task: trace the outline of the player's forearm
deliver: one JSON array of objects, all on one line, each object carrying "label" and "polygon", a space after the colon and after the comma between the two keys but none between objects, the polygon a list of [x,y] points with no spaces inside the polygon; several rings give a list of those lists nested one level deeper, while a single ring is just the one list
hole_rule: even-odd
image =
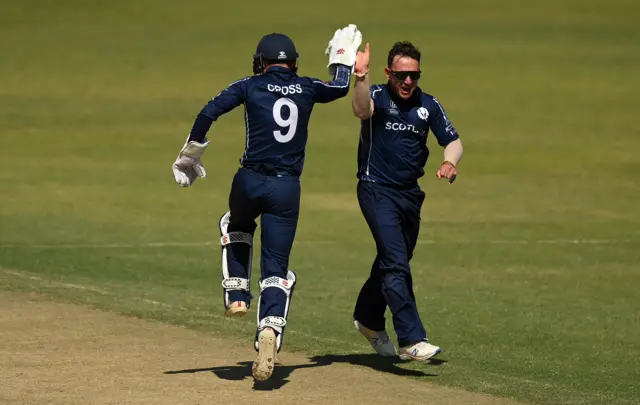
[{"label": "player's forearm", "polygon": [[194,141],[199,143],[203,143],[206,139],[206,135],[210,128],[213,121],[214,120],[204,114],[200,113],[197,117],[194,123],[189,136],[188,141]]},{"label": "player's forearm", "polygon": [[371,117],[371,108],[370,85],[369,75],[367,73],[362,77],[356,76],[354,90],[352,100],[352,108],[355,116],[363,120],[367,119]]},{"label": "player's forearm", "polygon": [[460,139],[456,139],[447,145],[444,150],[444,160],[451,162],[455,166],[457,166],[461,159],[463,154],[463,149],[462,144]]}]

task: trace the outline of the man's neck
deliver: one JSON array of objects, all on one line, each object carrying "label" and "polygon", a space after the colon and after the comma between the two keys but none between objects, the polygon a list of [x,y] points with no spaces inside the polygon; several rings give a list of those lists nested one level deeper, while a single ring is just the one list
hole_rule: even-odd
[{"label": "man's neck", "polygon": [[285,63],[278,63],[276,64],[272,64],[265,67],[264,72],[267,72],[270,68],[275,67],[280,67],[289,68],[289,66]]}]

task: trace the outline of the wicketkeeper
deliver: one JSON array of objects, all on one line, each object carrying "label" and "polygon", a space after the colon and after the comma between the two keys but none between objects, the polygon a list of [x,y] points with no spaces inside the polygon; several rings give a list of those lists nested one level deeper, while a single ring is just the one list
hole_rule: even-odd
[{"label": "wicketkeeper", "polygon": [[219,222],[222,250],[222,282],[225,316],[243,316],[248,312],[252,298],[250,288],[252,268],[252,253],[257,217],[261,225],[261,255],[256,337],[254,347],[259,352],[252,369],[255,380],[266,380],[271,376],[275,365],[276,353],[281,349],[293,292],[297,279],[296,274],[289,269],[289,260],[298,222],[300,202],[300,176],[303,170],[308,133],[308,124],[314,104],[331,102],[347,95],[356,55],[363,37],[355,24],[336,31],[325,52],[329,59],[328,68],[334,79],[329,82],[297,75],[298,65],[298,53],[291,39],[285,35],[276,33],[264,36],[259,42],[253,58],[253,75],[234,82],[212,99],[198,114],[187,141],[172,167],[176,182],[183,187],[192,185],[198,177],[207,176],[200,160],[209,143],[206,136],[213,122],[239,105],[243,105],[246,130],[246,147],[240,161],[240,167],[234,176],[229,197],[229,211],[223,215]]}]

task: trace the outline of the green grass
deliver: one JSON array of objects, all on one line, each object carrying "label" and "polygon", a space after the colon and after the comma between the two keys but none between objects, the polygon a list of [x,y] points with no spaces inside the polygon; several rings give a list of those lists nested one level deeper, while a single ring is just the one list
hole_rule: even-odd
[{"label": "green grass", "polygon": [[[203,160],[210,176],[187,190],[174,185],[170,167],[199,109],[226,84],[250,73],[250,58],[261,35],[278,30],[293,36],[301,55],[301,74],[326,78],[324,47],[336,27],[358,22],[367,41],[372,41],[373,79],[380,82],[388,48],[396,40],[411,39],[423,50],[423,88],[440,99],[461,134],[466,151],[455,186],[438,183],[433,177],[442,150],[434,143],[422,186],[427,193],[421,240],[412,263],[419,308],[432,340],[445,348],[446,366],[405,365],[440,374],[428,381],[545,404],[640,404],[640,301],[636,294],[640,279],[640,128],[636,116],[640,83],[639,6],[631,1],[461,1],[419,5],[415,2],[366,2],[328,4],[275,10],[272,3],[245,1],[253,12],[241,12],[237,6],[200,1],[114,1],[95,4],[71,0],[48,2],[42,0],[8,3],[0,16],[0,288],[41,291],[55,298],[251,340],[255,319],[222,320],[217,219],[225,210],[229,186],[244,145],[242,111],[233,111],[212,126],[212,144]],[[350,325],[352,306],[374,256],[374,245],[355,201],[355,162],[358,124],[346,99],[315,108],[303,181],[302,213],[291,265],[299,274],[286,349],[322,353],[370,352]],[[156,242],[194,242],[194,246],[144,246]]]}]

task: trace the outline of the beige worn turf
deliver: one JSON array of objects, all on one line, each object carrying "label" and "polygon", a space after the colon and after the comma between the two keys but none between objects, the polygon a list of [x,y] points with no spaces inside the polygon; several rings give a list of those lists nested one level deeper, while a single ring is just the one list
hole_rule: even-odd
[{"label": "beige worn turf", "polygon": [[299,354],[280,353],[280,362],[272,378],[262,385],[255,385],[251,376],[251,364],[255,357],[253,349],[245,343],[238,345],[231,340],[214,338],[207,334],[160,323],[125,317],[69,304],[52,303],[39,296],[0,291],[0,404],[263,404],[384,404],[516,404],[512,401],[469,392],[444,388],[428,382],[325,359],[319,363]]}]

